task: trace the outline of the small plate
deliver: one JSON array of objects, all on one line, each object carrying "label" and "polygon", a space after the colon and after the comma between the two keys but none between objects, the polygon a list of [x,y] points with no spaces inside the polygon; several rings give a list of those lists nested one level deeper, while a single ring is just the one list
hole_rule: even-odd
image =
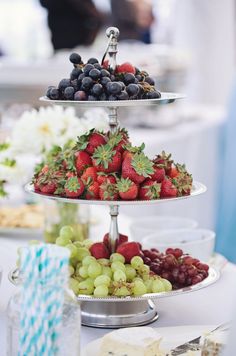
[{"label": "small plate", "polygon": [[[165,327],[155,328],[155,331],[160,334],[163,338],[160,345],[162,350],[167,352],[176,347],[186,342],[191,340],[212,330],[217,326],[214,325],[190,325],[186,326]],[[99,350],[101,342],[101,337],[89,343],[82,351],[81,356],[99,356]],[[194,352],[194,356],[200,356],[201,352]]]}]

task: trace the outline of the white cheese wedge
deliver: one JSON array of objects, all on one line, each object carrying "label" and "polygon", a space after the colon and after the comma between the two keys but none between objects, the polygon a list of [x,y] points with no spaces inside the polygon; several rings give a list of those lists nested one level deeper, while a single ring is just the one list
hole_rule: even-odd
[{"label": "white cheese wedge", "polygon": [[163,354],[160,350],[159,347],[161,339],[161,336],[150,327],[134,327],[132,328],[127,328],[116,330],[107,334],[102,338],[99,356],[163,356]]}]

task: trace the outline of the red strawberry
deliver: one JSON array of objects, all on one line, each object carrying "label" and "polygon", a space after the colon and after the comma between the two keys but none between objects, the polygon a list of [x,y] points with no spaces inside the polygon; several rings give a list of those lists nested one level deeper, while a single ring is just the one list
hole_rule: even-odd
[{"label": "red strawberry", "polygon": [[122,245],[124,243],[128,242],[128,236],[126,235],[122,235],[124,234],[119,233],[119,237],[120,238],[116,239],[115,244],[115,250],[117,250],[118,246]]},{"label": "red strawberry", "polygon": [[192,175],[188,173],[185,167],[185,165],[182,165],[176,164],[176,167],[175,167],[178,172],[178,173],[173,179],[172,177],[172,182],[177,189],[178,191],[178,196],[186,195],[190,195],[192,186],[193,178],[192,180]]},{"label": "red strawberry", "polygon": [[79,151],[75,153],[75,164],[78,175],[80,175],[86,167],[90,166],[92,165],[92,161],[90,156],[87,152],[83,151]]},{"label": "red strawberry", "polygon": [[160,165],[164,168],[167,175],[170,173],[172,166],[173,160],[171,158],[171,154],[166,154],[165,151],[162,151],[162,153],[156,156],[156,157],[153,161],[155,165]]},{"label": "red strawberry", "polygon": [[143,152],[139,153],[136,153],[131,156],[127,154],[122,164],[122,177],[131,179],[134,183],[140,184],[141,183],[148,177],[152,174],[154,173],[153,166],[153,162],[152,162],[145,156]]},{"label": "red strawberry", "polygon": [[139,188],[137,184],[133,182],[128,178],[123,178],[121,177],[117,184],[117,188],[119,193],[120,198],[124,200],[133,200],[137,198],[138,194],[138,190]]},{"label": "red strawberry", "polygon": [[80,136],[78,142],[77,141],[77,146],[79,150],[84,150],[91,155],[93,154],[96,148],[102,145],[106,144],[106,140],[103,134],[98,132],[94,129],[92,129],[87,133],[83,135]]},{"label": "red strawberry", "polygon": [[97,259],[105,258],[109,259],[110,255],[110,254],[107,248],[103,242],[97,242],[92,245],[89,250],[90,250],[91,255]]},{"label": "red strawberry", "polygon": [[100,184],[99,192],[99,196],[101,200],[107,200],[111,201],[120,199],[119,198],[119,195],[117,191],[116,185],[113,184],[108,182],[104,182],[101,186]]},{"label": "red strawberry", "polygon": [[93,181],[93,182],[97,180],[97,171],[95,167],[89,167],[87,168],[86,168],[81,177],[81,180],[82,178],[84,182]]},{"label": "red strawberry", "polygon": [[102,66],[104,69],[108,69],[109,67],[109,60],[104,60],[102,64]]},{"label": "red strawberry", "polygon": [[114,175],[110,174],[111,175],[107,174],[103,173],[104,172],[99,172],[99,174],[97,176],[97,181],[100,185],[104,183],[105,182],[114,183],[115,185],[116,181],[116,177]]},{"label": "red strawberry", "polygon": [[49,166],[47,165],[45,165],[42,169],[40,173],[43,174],[44,174],[48,173],[49,169]]},{"label": "red strawberry", "polygon": [[149,200],[158,199],[160,198],[161,184],[156,182],[156,181],[150,179],[146,179],[141,186],[139,192],[139,198],[142,200]]},{"label": "red strawberry", "polygon": [[96,167],[97,171],[108,173],[118,172],[120,170],[121,166],[121,156],[120,152],[113,150],[108,144],[100,146],[96,149],[92,157],[93,166]]},{"label": "red strawberry", "polygon": [[116,68],[116,72],[119,73],[130,73],[135,74],[136,71],[134,66],[130,63],[128,62],[126,62],[122,64],[117,66]]},{"label": "red strawberry", "polygon": [[49,183],[51,182],[44,184],[40,184],[40,191],[45,194],[52,194],[56,191],[57,187],[57,185],[53,182]]},{"label": "red strawberry", "polygon": [[165,176],[165,170],[164,168],[160,168],[158,165],[155,165],[153,166],[154,170],[154,174],[151,175],[151,179],[157,182],[158,183],[162,182],[164,180]]},{"label": "red strawberry", "polygon": [[174,178],[178,176],[179,175],[179,171],[178,171],[177,167],[172,167],[168,175],[170,178]]},{"label": "red strawberry", "polygon": [[84,191],[84,184],[82,180],[80,178],[76,177],[70,177],[72,178],[68,178],[65,185],[65,192],[66,196],[72,198],[76,198],[80,196],[81,196]]},{"label": "red strawberry", "polygon": [[161,192],[160,194],[161,198],[167,198],[176,197],[178,192],[176,187],[172,184],[171,180],[167,179],[164,179],[161,184]]},{"label": "red strawberry", "polygon": [[121,152],[119,153],[123,153],[125,150],[124,146],[126,146],[129,142],[129,138],[128,133],[123,127],[122,129],[118,129],[118,131],[114,133],[109,132],[108,135],[108,144],[115,150]]},{"label": "red strawberry", "polygon": [[116,252],[119,253],[125,257],[125,259],[126,263],[130,263],[131,259],[135,256],[139,256],[141,251],[138,243],[136,242],[127,242],[122,244],[117,248]]},{"label": "red strawberry", "polygon": [[98,182],[95,181],[93,182],[88,186],[87,185],[85,197],[87,200],[95,200],[99,199],[99,186]]},{"label": "red strawberry", "polygon": [[76,174],[77,173],[73,172],[70,171],[66,173],[66,177],[69,178],[76,176]]}]

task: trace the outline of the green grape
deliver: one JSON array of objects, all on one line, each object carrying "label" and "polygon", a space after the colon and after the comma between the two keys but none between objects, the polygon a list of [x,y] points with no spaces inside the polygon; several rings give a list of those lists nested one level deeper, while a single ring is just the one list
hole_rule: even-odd
[{"label": "green grape", "polygon": [[97,277],[96,278],[94,281],[94,286],[97,287],[100,285],[104,285],[109,286],[111,281],[111,280],[108,276],[104,275],[101,275]]},{"label": "green grape", "polygon": [[111,267],[112,271],[115,272],[117,270],[123,270],[121,271],[125,272],[125,265],[119,261],[114,261],[116,262],[112,262]]},{"label": "green grape", "polygon": [[79,269],[79,275],[83,278],[87,278],[88,276],[88,267],[86,266],[81,266]]},{"label": "green grape", "polygon": [[88,267],[88,275],[90,278],[94,278],[94,279],[100,275],[101,275],[102,271],[102,268],[100,264],[96,262],[92,262]]},{"label": "green grape", "polygon": [[110,264],[110,263],[109,259],[103,258],[99,259],[96,261],[98,262],[103,266],[109,266]]},{"label": "green grape", "polygon": [[65,246],[68,250],[69,248],[70,254],[70,258],[73,258],[77,256],[77,251],[78,249],[71,243]]},{"label": "green grape", "polygon": [[130,292],[126,286],[123,286],[116,288],[113,294],[114,295],[119,297],[123,297],[131,295],[130,294]]},{"label": "green grape", "polygon": [[143,261],[143,259],[139,256],[134,256],[131,260],[131,266],[137,270],[144,264]]},{"label": "green grape", "polygon": [[112,255],[111,253],[110,260],[112,262],[118,261],[124,264],[125,263],[125,259],[124,256],[118,253],[113,253]]},{"label": "green grape", "polygon": [[79,283],[79,294],[92,295],[94,291],[94,287],[93,282],[90,282],[92,281],[86,279],[86,280],[83,281]]},{"label": "green grape", "polygon": [[172,290],[172,284],[166,279],[162,278],[161,280],[163,285],[164,285],[165,291],[167,292]]},{"label": "green grape", "polygon": [[75,270],[73,266],[69,265],[68,267],[69,273],[70,276],[74,274],[75,272]]},{"label": "green grape", "polygon": [[95,257],[88,255],[89,256],[85,256],[82,261],[82,265],[84,266],[88,266],[90,263],[95,262],[96,262],[96,261]]},{"label": "green grape", "polygon": [[99,297],[104,297],[108,296],[109,291],[107,286],[105,285],[101,285],[97,286],[94,290],[94,296]]},{"label": "green grape", "polygon": [[83,242],[83,246],[89,249],[92,245],[94,242],[93,241],[89,239],[85,239]]},{"label": "green grape", "polygon": [[75,275],[78,276],[80,275],[79,270],[82,266],[83,265],[79,262],[77,262],[75,270]]},{"label": "green grape", "polygon": [[125,271],[127,278],[127,280],[131,282],[135,277],[136,275],[136,271],[130,264],[126,264],[125,267]]},{"label": "green grape", "polygon": [[108,276],[110,278],[112,278],[112,273],[113,275],[111,268],[107,266],[102,266],[102,274]]},{"label": "green grape", "polygon": [[59,235],[59,236],[65,238],[70,239],[72,240],[74,235],[74,231],[72,227],[68,225],[63,226],[60,230]]},{"label": "green grape", "polygon": [[143,282],[143,279],[140,277],[136,277],[132,280],[134,281],[132,282],[139,281]]},{"label": "green grape", "polygon": [[78,264],[78,260],[77,257],[73,257],[75,258],[70,258],[69,263],[75,268],[76,268]]},{"label": "green grape", "polygon": [[82,242],[80,241],[77,241],[73,242],[74,245],[79,248],[80,247],[84,247]]},{"label": "green grape", "polygon": [[133,287],[133,294],[136,296],[142,295],[146,293],[147,293],[147,289],[144,283],[141,281],[136,280],[135,282],[134,280]]},{"label": "green grape", "polygon": [[152,287],[152,291],[153,293],[157,293],[164,292],[165,291],[165,287],[160,278],[153,280]]},{"label": "green grape", "polygon": [[63,246],[63,247],[67,245],[72,243],[73,242],[69,239],[62,237],[57,237],[55,243],[57,243],[55,244],[59,246]]},{"label": "green grape", "polygon": [[76,230],[74,234],[74,241],[83,241],[84,236],[83,232],[83,228],[82,225],[78,224],[77,226],[76,224]]},{"label": "green grape", "polygon": [[147,293],[152,293],[152,283],[153,283],[152,279],[148,279],[144,281],[144,283],[147,289]]},{"label": "green grape", "polygon": [[85,281],[83,280],[85,279],[78,275],[75,275],[73,278],[77,280],[79,282]]},{"label": "green grape", "polygon": [[86,256],[90,256],[91,255],[89,250],[87,248],[83,247],[79,247],[78,249],[77,247],[77,257],[79,261],[82,261]]},{"label": "green grape", "polygon": [[72,278],[69,278],[69,288],[72,289],[75,294],[78,294],[79,290],[79,283],[76,279]]},{"label": "green grape", "polygon": [[150,267],[148,265],[144,264],[138,269],[138,273],[142,275],[149,275],[150,269]]},{"label": "green grape", "polygon": [[29,243],[29,245],[39,245],[41,242],[37,240],[30,240]]},{"label": "green grape", "polygon": [[123,270],[118,269],[117,271],[116,269],[113,275],[113,280],[117,282],[122,281],[126,282],[126,276],[125,272],[121,271]]}]

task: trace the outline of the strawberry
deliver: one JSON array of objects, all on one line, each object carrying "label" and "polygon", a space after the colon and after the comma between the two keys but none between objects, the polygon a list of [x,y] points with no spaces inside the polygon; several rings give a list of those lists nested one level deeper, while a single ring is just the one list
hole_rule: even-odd
[{"label": "strawberry", "polygon": [[106,174],[102,172],[99,172],[97,176],[97,181],[100,185],[104,183],[105,182],[114,183],[115,185],[116,181],[116,178],[114,174]]},{"label": "strawberry", "polygon": [[164,179],[161,184],[161,190],[160,197],[163,198],[172,198],[177,196],[178,192],[177,188],[173,185],[171,180],[167,179]]},{"label": "strawberry", "polygon": [[120,170],[121,166],[121,153],[112,149],[108,144],[100,146],[96,149],[92,157],[92,161],[93,165],[98,171],[108,173],[117,172]]},{"label": "strawberry", "polygon": [[116,72],[119,73],[130,73],[135,74],[136,70],[134,66],[130,63],[128,62],[126,62],[122,64],[117,66],[116,68]]},{"label": "strawberry", "polygon": [[124,150],[122,154],[122,162],[127,156],[132,157],[133,155],[133,154],[137,153],[141,153],[144,149],[145,148],[145,144],[143,142],[141,146],[132,146],[129,142],[125,145]]},{"label": "strawberry", "polygon": [[109,251],[106,246],[103,242],[99,242],[92,244],[92,245],[89,250],[90,250],[91,255],[97,259],[105,258],[109,259],[110,255]]},{"label": "strawberry", "polygon": [[93,181],[93,182],[97,180],[97,171],[95,167],[87,167],[83,173],[81,177],[81,178],[84,182]]},{"label": "strawberry", "polygon": [[160,198],[161,184],[156,182],[156,181],[150,179],[146,179],[143,183],[140,188],[139,194],[139,198],[142,200],[149,200],[158,199]]},{"label": "strawberry", "polygon": [[65,185],[65,194],[67,197],[74,198],[81,196],[85,189],[83,181],[80,178],[76,177],[70,177],[72,178],[68,178]]},{"label": "strawberry", "polygon": [[57,187],[57,185],[53,182],[49,183],[51,182],[38,186],[40,187],[40,191],[45,194],[52,194],[56,191]]},{"label": "strawberry", "polygon": [[129,143],[129,138],[128,133],[123,127],[122,129],[118,129],[118,131],[114,133],[108,132],[108,145],[112,147],[113,149],[122,153],[126,150],[125,149],[124,147]]},{"label": "strawberry", "polygon": [[116,253],[119,253],[125,257],[125,261],[126,263],[130,263],[131,259],[135,256],[139,256],[141,251],[138,243],[136,242],[126,242],[117,247]]},{"label": "strawberry", "polygon": [[70,171],[66,173],[66,177],[69,178],[76,176],[75,172],[72,172]]},{"label": "strawberry", "polygon": [[119,196],[118,192],[117,191],[116,185],[113,184],[108,182],[104,182],[101,186],[100,184],[99,192],[99,196],[101,200],[108,200],[112,201],[114,200],[118,200]]},{"label": "strawberry", "polygon": [[77,146],[79,150],[84,150],[92,156],[96,148],[102,145],[104,145],[106,144],[106,140],[103,134],[99,132],[94,129],[92,129],[87,133],[79,137],[79,139],[76,146]]},{"label": "strawberry", "polygon": [[165,176],[165,169],[163,167],[159,167],[162,165],[155,165],[154,163],[153,170],[154,168],[154,172],[150,177],[150,178],[158,183],[162,182],[164,180]]},{"label": "strawberry", "polygon": [[176,167],[175,167],[178,173],[172,180],[173,185],[177,188],[178,192],[178,196],[186,195],[190,195],[192,186],[193,178],[192,180],[192,175],[187,172],[185,166],[185,165],[176,164]]},{"label": "strawberry", "polygon": [[82,173],[85,168],[92,165],[92,161],[90,156],[87,152],[83,151],[77,151],[75,154],[75,164],[76,170],[79,176]]},{"label": "strawberry", "polygon": [[105,60],[102,62],[102,66],[104,69],[108,69],[109,67],[109,60]]},{"label": "strawberry", "polygon": [[86,191],[85,198],[88,200],[95,200],[99,199],[99,183],[95,181],[93,182],[89,185],[87,186]]},{"label": "strawberry", "polygon": [[115,244],[115,250],[117,250],[118,246],[122,245],[124,243],[128,242],[128,236],[126,235],[122,235],[124,234],[119,233],[119,237],[120,238],[116,239]]},{"label": "strawberry", "polygon": [[131,156],[132,155],[126,155],[126,157],[123,161],[122,166],[122,177],[131,179],[134,183],[139,184],[141,183],[152,174],[154,173],[153,166],[153,162],[152,162],[145,156],[143,152],[139,153],[136,153]]},{"label": "strawberry", "polygon": [[165,151],[162,151],[162,153],[156,156],[156,157],[153,161],[155,166],[156,165],[160,165],[164,168],[167,175],[170,173],[172,166],[173,160],[171,160],[171,154],[166,154]]},{"label": "strawberry", "polygon": [[128,178],[125,178],[121,177],[117,184],[117,188],[119,193],[120,198],[124,200],[133,200],[137,198],[138,194],[138,190],[139,188],[137,184],[133,182]]},{"label": "strawberry", "polygon": [[174,178],[178,176],[179,175],[179,171],[178,171],[177,167],[172,167],[168,175],[170,178]]}]

